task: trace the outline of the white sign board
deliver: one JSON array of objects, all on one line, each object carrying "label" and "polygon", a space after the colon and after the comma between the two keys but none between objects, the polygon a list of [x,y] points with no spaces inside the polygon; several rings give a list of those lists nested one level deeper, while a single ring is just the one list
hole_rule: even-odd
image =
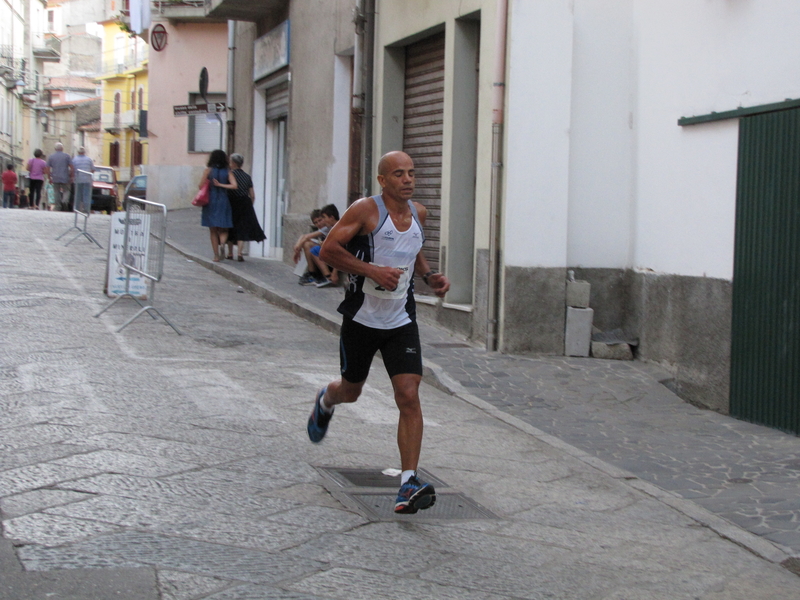
[{"label": "white sign board", "polygon": [[288,20],[254,41],[254,65],[253,80],[257,81],[266,76],[289,64],[290,32],[289,20]]},{"label": "white sign board", "polygon": [[[112,298],[122,295],[126,292],[126,270],[123,266],[125,229],[127,217],[127,212],[113,212],[111,222],[107,276],[107,295]],[[128,264],[133,264],[142,271],[147,262],[147,244],[149,236],[149,215],[143,214],[137,214],[130,226],[129,233],[129,255],[127,259]],[[142,299],[147,299],[147,279],[135,272],[131,272],[128,293],[135,297]]]}]

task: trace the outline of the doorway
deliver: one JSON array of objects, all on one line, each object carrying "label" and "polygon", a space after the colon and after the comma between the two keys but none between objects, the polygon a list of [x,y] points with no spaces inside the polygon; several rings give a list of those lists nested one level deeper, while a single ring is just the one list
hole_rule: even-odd
[{"label": "doorway", "polygon": [[731,334],[731,415],[743,419],[800,435],[800,108],[744,117],[740,120]]}]

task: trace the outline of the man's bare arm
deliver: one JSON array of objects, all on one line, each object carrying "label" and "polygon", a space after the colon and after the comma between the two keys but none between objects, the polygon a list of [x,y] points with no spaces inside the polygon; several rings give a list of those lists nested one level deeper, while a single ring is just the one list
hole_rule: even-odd
[{"label": "man's bare arm", "polygon": [[374,201],[370,198],[362,198],[351,205],[329,233],[320,250],[320,259],[328,265],[342,272],[368,277],[386,289],[392,290],[397,287],[402,273],[399,269],[371,264],[357,258],[346,249],[346,245],[357,235],[363,235],[367,232],[372,231],[376,225],[378,211]]},{"label": "man's bare arm", "polygon": [[[437,297],[444,297],[450,287],[450,282],[444,274],[438,273],[432,273],[428,262],[421,249],[415,260],[415,273],[424,278],[429,272],[426,283],[434,292]],[[415,202],[415,206],[417,210],[418,216],[421,224],[424,225],[427,217],[427,209],[422,205]]]}]

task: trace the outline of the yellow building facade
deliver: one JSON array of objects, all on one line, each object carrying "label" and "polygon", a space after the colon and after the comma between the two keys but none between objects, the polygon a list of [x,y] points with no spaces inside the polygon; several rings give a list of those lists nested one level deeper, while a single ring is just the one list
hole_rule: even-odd
[{"label": "yellow building facade", "polygon": [[148,158],[146,117],[148,106],[148,46],[142,39],[123,30],[117,21],[104,22],[102,73],[98,80],[102,87],[101,122],[103,133],[102,163],[115,168],[119,182],[124,185],[135,175],[144,173]]}]

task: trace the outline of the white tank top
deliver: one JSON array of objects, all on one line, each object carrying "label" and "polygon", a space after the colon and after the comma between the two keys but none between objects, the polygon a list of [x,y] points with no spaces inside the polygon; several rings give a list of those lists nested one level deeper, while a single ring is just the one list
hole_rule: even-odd
[{"label": "white tank top", "polygon": [[[410,323],[416,315],[413,294],[413,280],[416,258],[423,245],[424,235],[412,203],[412,218],[410,227],[405,231],[398,231],[387,211],[380,196],[374,197],[379,210],[379,224],[369,236],[368,262],[381,266],[395,267],[403,271],[396,289],[391,291],[383,288],[368,277],[351,278],[351,291],[354,296],[360,296],[360,305],[352,316],[353,320],[363,325],[378,329],[392,329]],[[351,302],[357,299],[351,297]]]}]

